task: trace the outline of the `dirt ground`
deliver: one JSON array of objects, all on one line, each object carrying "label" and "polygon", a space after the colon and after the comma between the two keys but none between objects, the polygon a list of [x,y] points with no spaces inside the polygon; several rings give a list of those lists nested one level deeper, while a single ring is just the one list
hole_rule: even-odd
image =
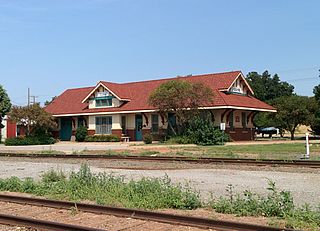
[{"label": "dirt ground", "polygon": [[[63,223],[74,224],[110,230],[166,230],[174,231],[187,230],[197,231],[204,230],[198,228],[174,225],[136,219],[126,218],[77,211],[74,207],[69,210],[50,208],[27,205],[23,205],[14,203],[0,202],[1,213],[27,217],[35,219],[49,220]],[[220,220],[225,220],[246,223],[269,226],[269,219],[262,217],[237,217],[233,215],[225,214],[220,214],[208,209],[184,210],[163,209],[157,211],[161,212],[179,215],[192,216]],[[16,230],[25,231],[29,231],[32,229],[28,229],[19,227],[1,226],[0,224],[0,230],[11,231]],[[3,192],[6,194],[12,195],[31,196],[31,195],[23,193],[19,193]]]}]

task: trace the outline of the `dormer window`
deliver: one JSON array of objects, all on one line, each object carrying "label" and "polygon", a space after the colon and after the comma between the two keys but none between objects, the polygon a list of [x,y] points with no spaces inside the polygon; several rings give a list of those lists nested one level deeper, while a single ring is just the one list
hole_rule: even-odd
[{"label": "dormer window", "polygon": [[96,97],[95,100],[95,106],[98,107],[107,107],[112,106],[112,97],[110,96],[106,96],[108,97]]}]

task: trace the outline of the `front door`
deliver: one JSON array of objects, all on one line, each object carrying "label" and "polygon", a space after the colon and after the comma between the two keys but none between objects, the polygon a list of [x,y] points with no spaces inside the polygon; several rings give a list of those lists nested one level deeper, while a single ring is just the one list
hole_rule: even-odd
[{"label": "front door", "polygon": [[136,141],[141,141],[142,139],[142,123],[143,125],[142,119],[142,115],[136,115],[135,120],[135,137]]},{"label": "front door", "polygon": [[60,139],[63,141],[69,141],[71,140],[72,130],[72,119],[70,118],[61,118],[61,124],[60,135]]}]

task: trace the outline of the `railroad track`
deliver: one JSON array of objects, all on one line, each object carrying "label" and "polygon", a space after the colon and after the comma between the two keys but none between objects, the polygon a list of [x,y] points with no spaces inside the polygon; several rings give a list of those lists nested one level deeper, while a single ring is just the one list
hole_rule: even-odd
[{"label": "railroad track", "polygon": [[[218,230],[227,230],[250,231],[256,230],[263,231],[289,231],[292,229],[284,229],[243,223],[226,221],[187,216],[175,215],[171,214],[139,210],[105,206],[91,204],[77,203],[73,202],[52,200],[35,198],[0,194],[0,201],[12,203],[24,204],[36,206],[42,206],[53,208],[64,209],[68,210],[75,207],[80,211],[101,214],[113,215],[114,216],[131,218],[172,224],[176,225]],[[51,230],[70,230],[89,231],[102,230],[92,228],[70,225],[27,218],[11,216],[0,214],[0,223],[4,224],[19,225],[36,228],[41,228]]]},{"label": "railroad track", "polygon": [[132,155],[128,156],[118,155],[94,154],[22,154],[4,153],[0,153],[0,156],[7,157],[13,157],[36,158],[53,158],[86,159],[97,159],[116,160],[139,161],[146,161],[169,162],[186,162],[198,164],[228,164],[247,165],[270,166],[282,166],[299,167],[320,168],[320,161],[310,160],[286,160],[268,159],[260,160],[256,159],[236,158],[210,158],[206,157],[194,158],[189,157],[157,156],[142,156]]},{"label": "railroad track", "polygon": [[13,226],[28,227],[43,230],[65,231],[104,231],[104,229],[100,229],[75,225],[61,223],[44,220],[34,219],[25,217],[8,215],[4,214],[0,214],[0,224],[8,225]]}]

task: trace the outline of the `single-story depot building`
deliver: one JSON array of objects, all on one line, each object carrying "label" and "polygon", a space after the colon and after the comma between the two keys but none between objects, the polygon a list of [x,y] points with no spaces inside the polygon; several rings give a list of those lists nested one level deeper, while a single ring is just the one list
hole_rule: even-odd
[{"label": "single-story depot building", "polygon": [[206,110],[210,110],[216,126],[220,126],[221,122],[226,124],[226,132],[229,133],[233,140],[252,140],[255,132],[254,126],[252,121],[254,116],[259,112],[276,112],[275,108],[255,98],[253,91],[245,79],[241,71],[233,71],[231,72],[180,77],[162,79],[127,83],[115,83],[103,81],[98,82],[96,86],[71,89],[66,90],[50,104],[46,107],[46,111],[52,114],[59,122],[59,130],[54,134],[62,140],[70,140],[75,131],[78,126],[83,125],[87,126],[89,135],[108,134],[114,134],[120,137],[125,134],[132,140],[138,141],[142,140],[144,134],[149,133],[156,135],[168,127],[168,120],[174,121],[174,113],[167,116],[162,116],[157,113],[157,109],[148,105],[148,98],[152,91],[165,81],[178,79],[193,82],[201,82],[212,89],[214,93],[214,102],[210,105],[206,105],[201,109]]}]

